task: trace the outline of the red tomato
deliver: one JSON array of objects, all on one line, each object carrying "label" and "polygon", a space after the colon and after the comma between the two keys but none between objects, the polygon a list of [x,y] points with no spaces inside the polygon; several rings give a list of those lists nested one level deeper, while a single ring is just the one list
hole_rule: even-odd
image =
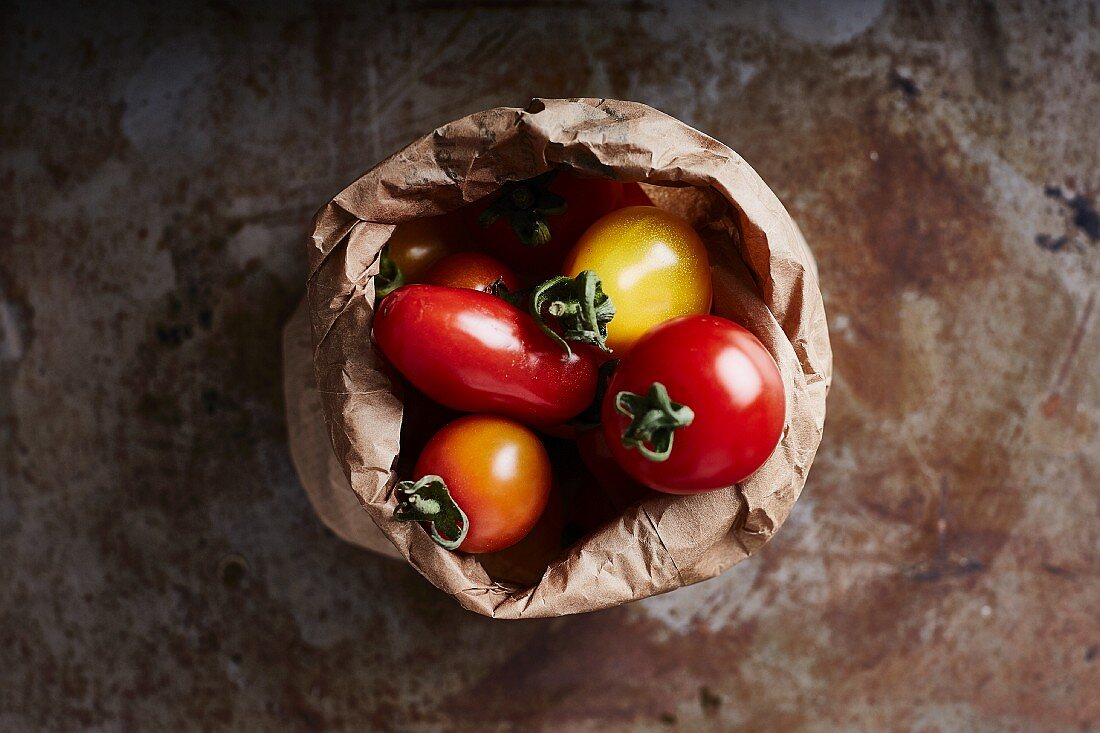
[{"label": "red tomato", "polygon": [[436,262],[422,278],[422,282],[434,285],[487,291],[494,282],[500,279],[509,291],[519,290],[519,280],[510,268],[490,256],[474,252],[462,252],[449,255]]},{"label": "red tomato", "polygon": [[586,408],[595,396],[598,366],[588,350],[576,349],[570,354],[542,330],[530,315],[494,295],[471,290],[412,284],[394,291],[380,303],[374,321],[374,336],[384,355],[404,376],[428,396],[443,405],[465,412],[496,412],[535,426],[565,422]]},{"label": "red tomato", "polygon": [[615,459],[602,430],[592,429],[579,432],[576,443],[580,456],[588,470],[594,478],[599,491],[603,493],[614,507],[616,512],[621,512],[645,496],[650,491],[623,469]]},{"label": "red tomato", "polygon": [[456,549],[471,553],[495,552],[515,544],[529,533],[538,521],[548,500],[552,482],[551,463],[536,434],[515,421],[495,415],[467,415],[450,423],[431,438],[418,459],[414,474],[418,480],[426,476],[441,477],[452,499],[465,514],[468,521],[466,536]]},{"label": "red tomato", "polygon": [[[784,428],[786,405],[784,386],[776,363],[756,337],[739,325],[714,315],[684,316],[659,325],[646,334],[620,362],[610,384],[602,408],[603,429],[614,458],[627,472],[651,488],[670,493],[696,493],[733,485],[756,471],[774,451]],[[632,419],[623,412],[634,413],[637,427],[639,415],[645,415],[648,428],[634,433],[630,430]],[[663,385],[672,404],[658,410],[661,395],[654,385]],[[667,446],[667,456],[660,455]]]},{"label": "red tomato", "polygon": [[527,246],[520,241],[507,217],[502,217],[487,227],[481,226],[475,219],[498,198],[493,196],[472,206],[468,214],[472,239],[493,255],[514,268],[526,285],[532,285],[559,274],[561,264],[574,244],[588,227],[603,215],[620,207],[623,199],[623,184],[609,179],[582,177],[563,170],[557,174],[547,187],[548,191],[565,199],[566,209],[561,213],[543,216],[550,230],[550,241],[536,246]]}]

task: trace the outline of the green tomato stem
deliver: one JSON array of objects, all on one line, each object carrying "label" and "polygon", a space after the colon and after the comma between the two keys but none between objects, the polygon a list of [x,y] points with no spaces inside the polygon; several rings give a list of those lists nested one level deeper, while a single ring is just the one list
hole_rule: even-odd
[{"label": "green tomato stem", "polygon": [[428,529],[430,536],[437,544],[451,551],[458,549],[468,532],[469,524],[468,517],[453,499],[443,479],[436,475],[426,475],[415,482],[403,481],[396,484],[395,491],[398,503],[393,516],[397,521],[425,522],[429,524]]},{"label": "green tomato stem", "polygon": [[[545,281],[533,290],[530,299],[530,311],[542,330],[561,345],[568,353],[572,353],[568,341],[591,344],[605,352],[610,351],[606,344],[607,325],[615,316],[615,307],[609,296],[604,293],[600,279],[593,270],[585,270],[574,278],[559,276]],[[544,312],[556,318],[562,330],[561,336],[544,323]]]},{"label": "green tomato stem", "polygon": [[623,415],[632,419],[622,435],[622,445],[629,449],[636,449],[649,460],[660,462],[667,460],[671,453],[675,431],[690,425],[694,419],[694,411],[689,407],[672,401],[665,386],[659,382],[654,382],[645,396],[626,391],[619,392],[615,397],[615,409]]},{"label": "green tomato stem", "polygon": [[479,224],[487,227],[499,219],[507,218],[516,236],[524,245],[533,247],[546,244],[552,239],[552,232],[546,217],[564,213],[568,205],[564,198],[547,189],[558,173],[557,168],[535,177],[520,181],[509,181],[504,184],[497,199],[479,215]]},{"label": "green tomato stem", "polygon": [[405,280],[402,271],[393,259],[389,256],[388,247],[384,247],[379,256],[379,273],[375,277],[376,299],[380,300],[393,291],[405,284]]}]

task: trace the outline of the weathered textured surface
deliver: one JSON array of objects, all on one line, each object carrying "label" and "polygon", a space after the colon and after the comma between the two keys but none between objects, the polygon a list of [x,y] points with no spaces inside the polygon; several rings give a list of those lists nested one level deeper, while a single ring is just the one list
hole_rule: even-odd
[{"label": "weathered textured surface", "polygon": [[[1094,3],[774,3],[729,10],[672,1],[519,10],[502,4],[394,3],[393,7],[206,4],[189,9],[39,7],[8,12],[3,23],[0,313],[0,729],[365,728],[379,730],[772,730],[1065,731],[1100,730],[1100,379],[1100,213],[1100,8]],[[279,376],[279,328],[304,289],[303,230],[312,210],[369,165],[419,132],[473,110],[538,96],[614,96],[652,103],[725,141],[751,161],[798,219],[818,258],[838,361],[825,440],[805,493],[783,533],[756,558],[711,582],[609,612],[554,621],[502,624],[461,611],[408,568],[347,547],[320,528],[297,484],[285,449]],[[829,553],[807,551],[830,537]]]}]

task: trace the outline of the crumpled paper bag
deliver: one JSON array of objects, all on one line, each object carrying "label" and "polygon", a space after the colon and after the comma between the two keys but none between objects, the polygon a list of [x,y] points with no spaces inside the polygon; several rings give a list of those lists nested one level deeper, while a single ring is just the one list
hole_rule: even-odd
[{"label": "crumpled paper bag", "polygon": [[[814,260],[799,230],[774,194],[746,162],[724,145],[665,114],[639,103],[602,99],[534,100],[525,108],[490,109],[444,125],[378,164],[324,206],[313,221],[306,308],[286,326],[287,394],[293,456],[318,515],[340,536],[366,548],[401,557],[467,609],[498,618],[533,618],[592,611],[668,591],[715,576],[759,549],[781,526],[801,492],[821,438],[832,365],[830,344]],[[687,216],[709,245],[714,283],[714,312],[748,327],[779,363],[789,402],[784,434],[776,451],[760,470],[737,486],[693,496],[653,495],[563,552],[535,584],[526,587],[492,580],[476,556],[442,550],[419,525],[392,520],[402,407],[370,338],[379,252],[398,223],[417,217],[439,215],[495,193],[505,181],[530,178],[562,164],[585,174],[642,182],[656,204]],[[305,318],[311,330],[314,386],[302,364]],[[325,431],[332,451],[326,454],[318,432]]]}]

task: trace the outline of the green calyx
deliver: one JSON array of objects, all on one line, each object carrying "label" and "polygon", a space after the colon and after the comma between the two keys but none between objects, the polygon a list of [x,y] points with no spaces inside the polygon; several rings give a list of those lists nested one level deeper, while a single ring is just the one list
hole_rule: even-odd
[{"label": "green calyx", "polygon": [[675,431],[691,424],[694,418],[694,411],[689,407],[672,401],[664,385],[655,381],[644,396],[625,391],[619,392],[615,397],[615,408],[622,415],[631,418],[631,422],[623,432],[622,443],[624,447],[636,449],[649,460],[660,462],[668,459],[671,453]]},{"label": "green calyx", "polygon": [[547,189],[557,174],[556,168],[533,178],[521,181],[510,181],[504,184],[498,197],[479,217],[479,223],[486,227],[501,218],[507,218],[518,239],[525,245],[535,247],[551,241],[552,233],[546,217],[564,213],[568,205],[564,198]]},{"label": "green calyx", "polygon": [[[563,347],[567,353],[571,353],[568,341],[591,344],[606,352],[610,351],[606,344],[607,325],[615,316],[615,307],[609,296],[603,292],[601,281],[593,270],[585,270],[574,278],[560,276],[547,280],[533,290],[530,297],[530,311],[543,330]],[[561,336],[544,322],[544,313],[555,317],[562,331]]]},{"label": "green calyx", "polygon": [[436,475],[427,475],[416,481],[401,481],[394,487],[398,503],[393,516],[399,521],[420,522],[429,522],[429,534],[436,543],[448,550],[456,550],[467,535],[469,524],[468,518],[452,497],[443,479]]},{"label": "green calyx", "polygon": [[388,254],[388,248],[383,248],[379,257],[379,272],[375,277],[376,299],[381,299],[404,284],[404,276],[397,264]]}]

